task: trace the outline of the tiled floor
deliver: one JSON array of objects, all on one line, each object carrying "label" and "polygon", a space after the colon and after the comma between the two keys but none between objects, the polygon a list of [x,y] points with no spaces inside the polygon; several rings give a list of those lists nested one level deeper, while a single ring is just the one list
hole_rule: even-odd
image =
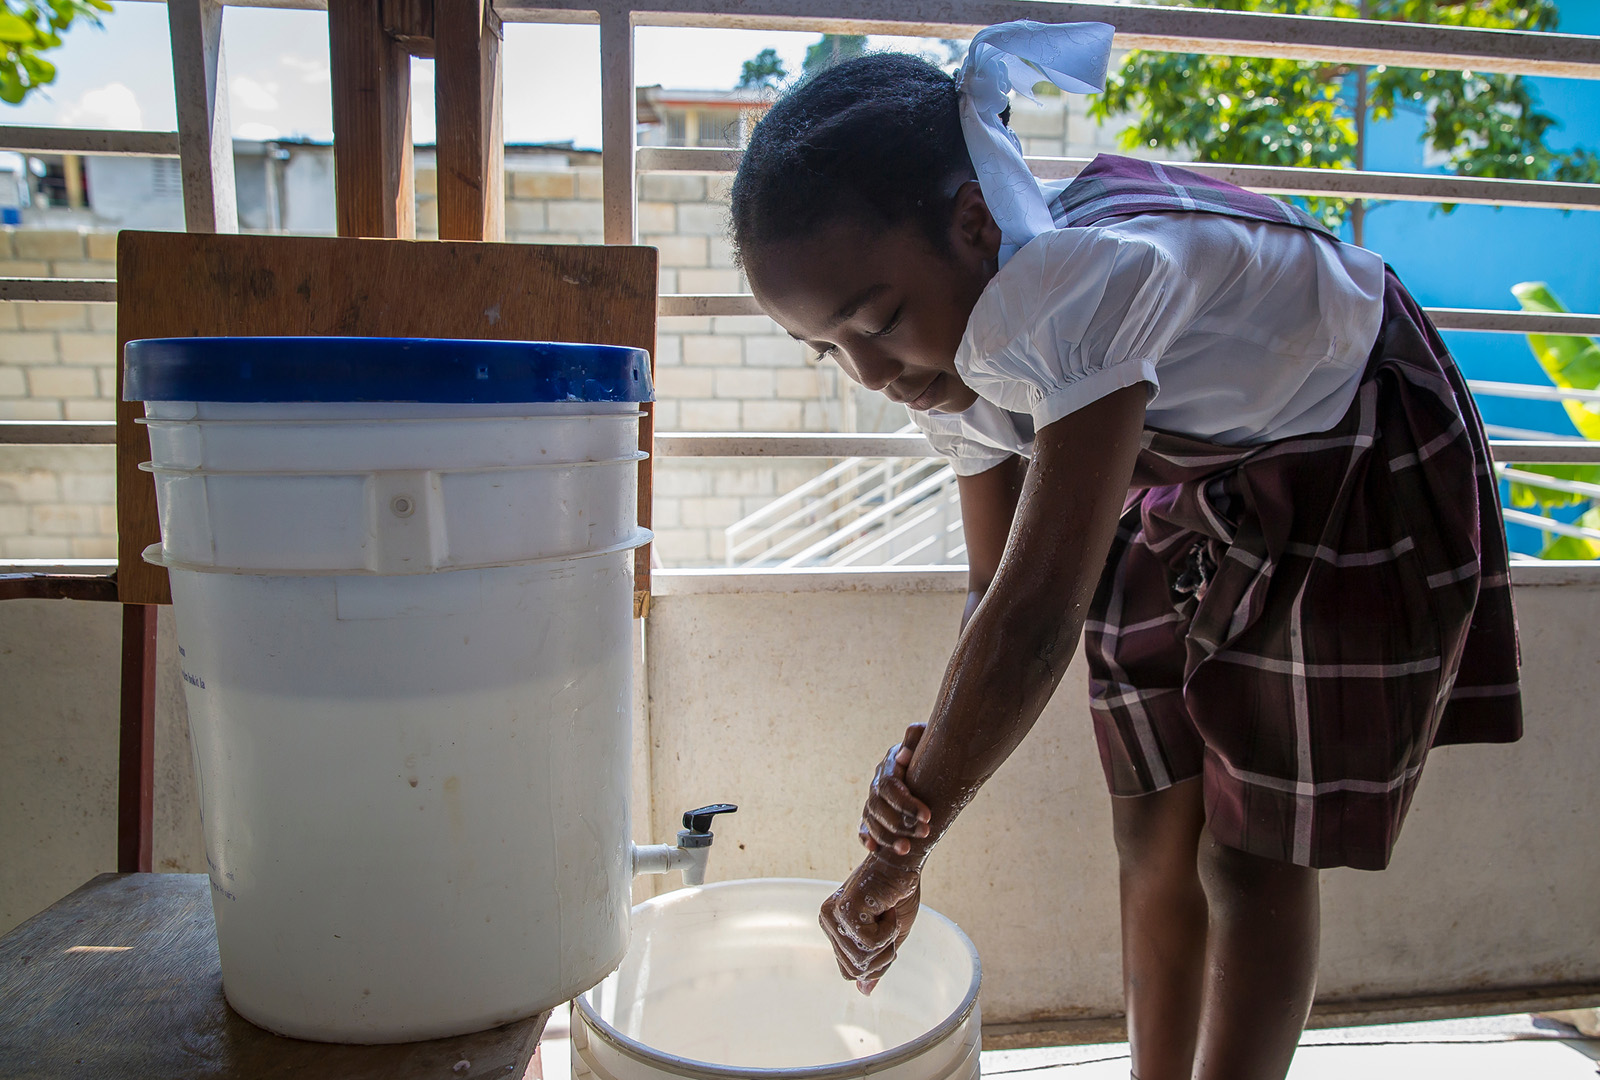
[{"label": "tiled floor", "polygon": [[[1307,1031],[1289,1074],[1290,1080],[1431,1080],[1436,1077],[1452,1080],[1596,1080],[1600,1075],[1600,1040],[1580,1039],[1572,1028],[1524,1015],[1517,1016]],[[983,1056],[983,1075],[1014,1080],[1128,1080],[1129,1062],[1126,1043],[1066,1048],[987,1052]]]},{"label": "tiled floor", "polygon": [[[1291,1080],[1600,1080],[1600,1039],[1583,1039],[1572,1028],[1539,1018],[1523,1015],[1307,1031],[1289,1075]],[[1010,1080],[1129,1080],[1129,1057],[1125,1042],[1071,1047],[985,1052],[982,1056],[982,1075]],[[563,1007],[550,1020],[529,1080],[566,1080],[570,1075],[569,1019]]]}]

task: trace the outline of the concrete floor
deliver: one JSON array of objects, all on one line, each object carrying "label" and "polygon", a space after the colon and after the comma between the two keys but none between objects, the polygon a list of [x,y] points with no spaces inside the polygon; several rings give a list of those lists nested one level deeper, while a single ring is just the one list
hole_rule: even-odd
[{"label": "concrete floor", "polygon": [[[1571,1027],[1528,1015],[1307,1031],[1290,1072],[1288,1080],[1433,1080],[1597,1080],[1600,1076],[1600,1039],[1584,1039]],[[1126,1042],[1068,1047],[983,1052],[982,1075],[1013,1080],[1129,1080],[1129,1056]],[[570,1075],[569,1021],[564,1007],[553,1016],[526,1080],[566,1080]]]}]

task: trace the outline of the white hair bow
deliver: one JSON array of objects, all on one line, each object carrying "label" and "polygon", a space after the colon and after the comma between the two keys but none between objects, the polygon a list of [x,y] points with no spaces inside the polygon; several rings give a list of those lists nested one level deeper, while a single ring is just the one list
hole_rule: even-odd
[{"label": "white hair bow", "polygon": [[1019,139],[1000,119],[1013,88],[1033,101],[1032,86],[1043,77],[1064,91],[1086,94],[1103,90],[1114,28],[1108,24],[1091,22],[1052,24],[1023,20],[989,26],[974,37],[957,77],[963,135],[989,210],[1002,230],[1001,264],[1032,238],[1055,227],[1043,193],[1024,161]]}]

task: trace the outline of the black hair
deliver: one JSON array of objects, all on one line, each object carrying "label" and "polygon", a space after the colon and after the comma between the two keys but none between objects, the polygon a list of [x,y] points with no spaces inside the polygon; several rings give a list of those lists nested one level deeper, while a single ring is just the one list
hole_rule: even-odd
[{"label": "black hair", "polygon": [[807,78],[783,96],[756,125],[730,191],[734,246],[742,263],[748,253],[774,243],[810,234],[835,220],[855,218],[873,229],[914,222],[938,252],[948,251],[950,213],[957,183],[974,175],[962,133],[955,80],[927,61],[903,54],[879,53],[843,60]]}]

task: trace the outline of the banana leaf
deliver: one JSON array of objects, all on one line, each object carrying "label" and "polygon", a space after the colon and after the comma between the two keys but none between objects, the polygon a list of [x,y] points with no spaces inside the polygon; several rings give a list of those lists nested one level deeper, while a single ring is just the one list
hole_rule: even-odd
[{"label": "banana leaf", "polygon": [[[1526,336],[1533,354],[1554,385],[1562,389],[1594,390],[1600,387],[1600,344],[1589,338],[1576,335],[1531,334]],[[1522,483],[1511,483],[1510,498],[1515,507],[1566,507],[1586,504],[1588,497]],[[1511,290],[1525,311],[1543,313],[1565,313],[1569,311],[1544,282],[1525,282],[1513,286]],[[1586,439],[1600,440],[1600,402],[1562,401],[1563,406],[1577,431]],[[1583,483],[1600,484],[1600,465],[1518,465],[1519,470]],[[1588,541],[1570,537],[1560,538],[1550,547],[1575,548],[1579,545],[1592,548]],[[1543,556],[1550,558],[1596,558],[1599,554],[1584,555],[1566,554]]]}]

